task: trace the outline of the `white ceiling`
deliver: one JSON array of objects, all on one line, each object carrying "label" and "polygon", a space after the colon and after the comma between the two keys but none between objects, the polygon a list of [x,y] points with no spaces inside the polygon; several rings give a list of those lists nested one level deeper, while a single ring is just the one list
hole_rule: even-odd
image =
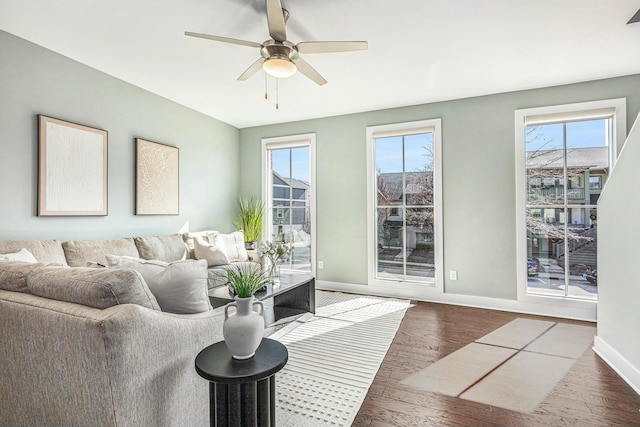
[{"label": "white ceiling", "polygon": [[321,87],[299,74],[279,82],[279,110],[275,109],[275,91],[271,81],[270,100],[264,100],[265,79],[262,71],[242,83],[235,79],[260,56],[258,49],[184,37],[184,30],[260,42],[269,39],[263,0],[0,0],[0,29],[16,35],[239,128],[387,108],[640,73],[640,23],[624,25],[640,7],[640,0],[281,0],[291,15],[287,25],[288,39],[293,42],[321,40],[368,40],[369,51],[302,56],[329,81]]}]

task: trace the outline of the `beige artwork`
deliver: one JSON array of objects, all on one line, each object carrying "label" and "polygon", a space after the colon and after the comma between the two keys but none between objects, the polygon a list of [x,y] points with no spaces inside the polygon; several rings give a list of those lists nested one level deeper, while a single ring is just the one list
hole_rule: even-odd
[{"label": "beige artwork", "polygon": [[107,215],[107,131],[93,128],[41,115],[39,115],[39,173],[38,216],[49,216]]},{"label": "beige artwork", "polygon": [[179,215],[179,149],[177,148],[137,138],[136,143],[136,215]]}]

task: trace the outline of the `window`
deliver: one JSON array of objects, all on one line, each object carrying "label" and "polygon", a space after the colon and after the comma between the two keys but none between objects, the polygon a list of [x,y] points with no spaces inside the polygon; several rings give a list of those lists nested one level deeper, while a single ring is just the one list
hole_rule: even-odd
[{"label": "window", "polygon": [[441,121],[437,119],[416,122],[367,128],[369,233],[369,282],[386,286],[392,283],[401,283],[429,285],[442,290],[442,280],[440,270],[442,263],[441,201],[440,136]]},{"label": "window", "polygon": [[534,296],[581,300],[597,300],[597,201],[602,182],[610,172],[617,153],[616,146],[626,135],[625,100],[622,99],[516,111],[516,138],[518,197],[518,254],[519,300]]},{"label": "window", "polygon": [[263,192],[266,203],[266,231],[262,238],[274,241],[284,241],[292,244],[293,249],[292,255],[281,268],[300,271],[314,271],[315,218],[314,172],[315,134],[263,139]]}]

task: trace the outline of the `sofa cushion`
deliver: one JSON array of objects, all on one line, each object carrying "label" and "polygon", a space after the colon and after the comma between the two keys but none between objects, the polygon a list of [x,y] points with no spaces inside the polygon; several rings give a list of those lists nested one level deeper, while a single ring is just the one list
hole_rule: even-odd
[{"label": "sofa cushion", "polygon": [[103,309],[120,304],[135,304],[155,310],[160,310],[159,305],[140,274],[134,271],[126,269],[100,269],[83,267],[79,268],[53,267],[47,266],[42,268],[32,270],[26,277],[27,287],[32,294],[47,298],[79,304],[96,308]]},{"label": "sofa cushion", "polygon": [[112,254],[124,256],[139,257],[139,252],[132,238],[122,238],[111,240],[85,240],[69,241],[62,244],[68,265],[72,267],[82,267],[86,266],[87,262],[95,262],[106,265],[106,254]]},{"label": "sofa cushion", "polygon": [[25,248],[21,248],[18,252],[5,254],[0,253],[0,262],[11,261],[18,261],[30,263],[37,263],[37,261],[31,252]]},{"label": "sofa cushion", "polygon": [[195,259],[194,246],[194,238],[197,237],[207,239],[209,234],[217,233],[217,231],[209,230],[194,232],[187,232],[182,234],[182,237],[187,249],[187,258]]},{"label": "sofa cushion", "polygon": [[138,271],[144,278],[151,291],[155,296],[162,311],[181,314],[199,313],[207,311],[212,308],[209,301],[207,283],[207,262],[203,260],[184,260],[168,263],[156,260],[146,260],[123,256],[108,255],[107,262],[109,267],[129,268]]},{"label": "sofa cushion", "polygon": [[202,237],[194,237],[194,253],[196,259],[203,259],[207,261],[209,267],[229,264],[230,262],[225,250],[224,241],[221,237],[212,235],[212,242],[205,241]]},{"label": "sofa cushion", "polygon": [[36,264],[17,261],[8,261],[6,262],[0,262],[0,289],[10,291],[25,293],[30,293],[27,284],[26,276],[31,272],[37,269],[43,268],[46,265],[38,263]]},{"label": "sofa cushion", "polygon": [[60,241],[56,240],[14,240],[10,241],[0,241],[0,253],[14,253],[19,251],[24,248],[31,252],[37,261],[41,263],[56,263],[64,265],[67,265],[67,263],[63,249]]},{"label": "sofa cushion", "polygon": [[140,258],[150,260],[158,260],[166,262],[171,262],[185,259],[186,255],[186,247],[180,233],[161,236],[157,236],[135,237],[134,240],[139,253]]},{"label": "sofa cushion", "polygon": [[248,261],[248,255],[245,247],[244,236],[244,232],[241,230],[226,234],[217,232],[210,233],[208,236],[209,241],[214,242],[216,238],[222,238],[224,242],[225,251],[228,257],[231,262]]}]

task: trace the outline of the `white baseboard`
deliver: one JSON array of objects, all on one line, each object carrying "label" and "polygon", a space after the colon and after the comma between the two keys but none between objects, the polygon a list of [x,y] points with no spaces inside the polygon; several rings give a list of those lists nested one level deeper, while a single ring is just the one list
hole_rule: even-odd
[{"label": "white baseboard", "polygon": [[599,337],[597,335],[594,340],[594,345],[593,349],[596,353],[602,359],[628,384],[633,388],[636,393],[640,394],[640,370],[628,361],[606,342]]},{"label": "white baseboard", "polygon": [[425,295],[416,297],[416,290],[412,288],[405,288],[386,286],[364,285],[317,280],[316,285],[317,289],[400,298],[439,303],[522,313],[596,322],[596,304],[592,303],[581,306],[568,306],[539,303],[493,298],[448,293],[430,292],[424,292]]}]

